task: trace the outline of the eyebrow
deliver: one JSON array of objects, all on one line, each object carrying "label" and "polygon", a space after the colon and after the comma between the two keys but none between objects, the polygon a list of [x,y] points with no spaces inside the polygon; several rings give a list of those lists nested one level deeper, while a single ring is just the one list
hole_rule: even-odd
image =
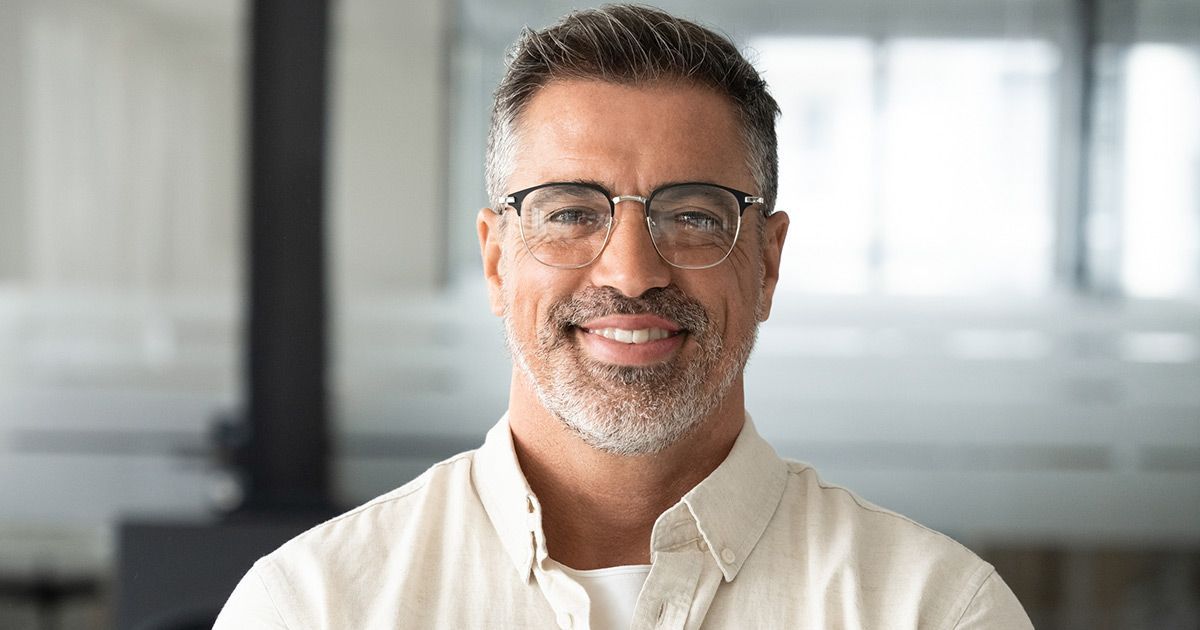
[{"label": "eyebrow", "polygon": [[[613,195],[613,191],[616,187],[609,182],[604,182],[599,180],[586,178],[574,178],[563,180],[554,180],[560,183],[573,184],[583,184],[597,186],[606,191],[606,194]],[[670,180],[658,183],[649,190],[650,194],[665,187],[683,184],[705,184],[721,186],[715,182],[699,179],[690,179],[688,180]]]},{"label": "eyebrow", "polygon": [[581,178],[571,178],[573,179],[562,180],[558,180],[562,183],[571,184],[581,184],[585,185],[596,186],[604,190],[607,194],[611,195],[611,192],[615,187],[611,185],[611,182],[604,182],[595,179]]}]

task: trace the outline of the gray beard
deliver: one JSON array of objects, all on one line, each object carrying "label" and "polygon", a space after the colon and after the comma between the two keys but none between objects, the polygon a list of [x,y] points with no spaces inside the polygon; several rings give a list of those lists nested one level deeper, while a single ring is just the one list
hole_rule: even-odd
[{"label": "gray beard", "polygon": [[[725,340],[712,326],[702,307],[674,287],[653,290],[639,298],[628,298],[609,288],[584,290],[553,305],[546,321],[539,329],[535,348],[525,348],[516,338],[509,315],[504,316],[506,343],[516,365],[534,389],[541,404],[590,447],[624,457],[658,453],[695,431],[718,407],[744,369],[756,337],[757,323],[733,341],[726,356]],[[699,348],[699,355],[689,360],[676,356],[666,363],[645,367],[614,366],[586,358],[573,337],[578,333],[577,325],[590,319],[611,314],[653,313],[680,323]]]}]

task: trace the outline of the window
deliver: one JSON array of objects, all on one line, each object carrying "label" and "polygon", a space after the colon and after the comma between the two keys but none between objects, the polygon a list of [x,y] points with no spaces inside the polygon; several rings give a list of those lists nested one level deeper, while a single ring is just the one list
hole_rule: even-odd
[{"label": "window", "polygon": [[1120,179],[1124,184],[1119,200],[1122,246],[1120,281],[1126,293],[1141,297],[1170,297],[1200,290],[1200,55],[1182,46],[1146,43],[1133,46],[1125,61],[1123,152],[1120,159]]},{"label": "window", "polygon": [[1059,61],[1056,47],[1042,41],[900,38],[876,43],[868,39],[766,38],[751,43],[783,111],[780,121],[781,186],[778,206],[791,214],[785,280],[791,290],[810,292],[908,294],[1034,294],[1046,291],[1052,282],[1053,188],[1055,93]]}]

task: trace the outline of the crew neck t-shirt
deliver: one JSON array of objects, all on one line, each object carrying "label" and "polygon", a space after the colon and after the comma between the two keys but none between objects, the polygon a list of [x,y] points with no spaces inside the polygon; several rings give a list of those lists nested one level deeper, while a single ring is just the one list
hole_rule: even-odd
[{"label": "crew neck t-shirt", "polygon": [[637,599],[653,565],[627,565],[589,570],[579,570],[568,567],[551,559],[550,561],[581,586],[587,594],[590,602],[589,610],[590,630],[629,630],[633,620]]}]

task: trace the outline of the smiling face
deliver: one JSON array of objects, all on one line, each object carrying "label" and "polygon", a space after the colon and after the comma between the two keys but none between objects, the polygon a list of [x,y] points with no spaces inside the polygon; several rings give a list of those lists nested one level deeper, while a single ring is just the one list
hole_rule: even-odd
[{"label": "smiling face", "polygon": [[[494,312],[504,317],[508,344],[519,370],[514,371],[514,396],[529,396],[593,447],[625,456],[658,452],[689,433],[720,409],[731,393],[736,393],[736,413],[741,414],[741,377],[759,322],[768,315],[788,218],[780,212],[765,220],[758,205],[746,210],[736,247],[726,261],[710,269],[686,270],[669,266],[654,249],[640,202],[629,200],[619,202],[608,245],[594,263],[579,269],[552,268],[535,261],[523,244],[511,208],[505,223],[488,210],[480,212],[479,231]],[[575,80],[549,83],[531,100],[522,116],[514,167],[506,190],[514,191],[549,182],[592,182],[614,194],[648,197],[657,188],[674,182],[706,182],[760,194],[747,168],[734,109],[723,97],[705,88],[678,84],[637,86]]]}]

